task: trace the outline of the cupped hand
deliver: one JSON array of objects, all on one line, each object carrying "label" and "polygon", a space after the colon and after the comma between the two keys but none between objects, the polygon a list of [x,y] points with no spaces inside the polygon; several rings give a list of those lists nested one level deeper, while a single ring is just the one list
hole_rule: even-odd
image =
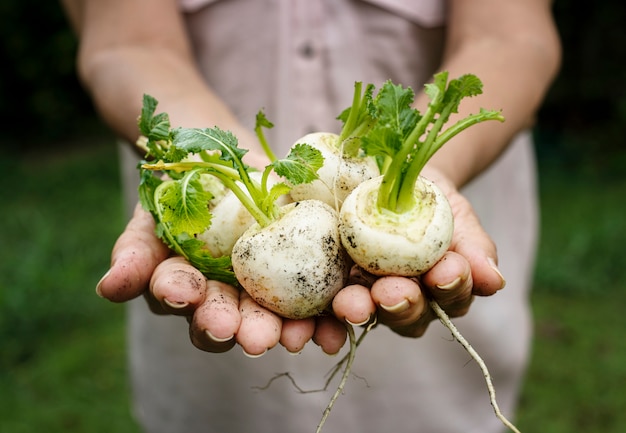
[{"label": "cupped hand", "polygon": [[211,352],[226,352],[239,343],[245,354],[252,357],[260,356],[279,343],[292,353],[299,353],[308,341],[313,340],[325,352],[331,354],[337,353],[345,343],[346,335],[344,325],[333,316],[328,316],[299,320],[284,319],[257,304],[243,291],[224,283],[208,280],[195,268],[179,256],[171,256],[168,248],[155,236],[153,217],[138,204],[132,218],[114,246],[112,253],[111,267],[95,288],[99,295],[114,302],[125,302],[143,295],[153,313],[185,316],[189,322],[190,338],[193,344],[200,349]]},{"label": "cupped hand", "polygon": [[418,337],[424,334],[428,326],[436,317],[429,306],[429,299],[435,300],[446,312],[450,317],[458,317],[467,313],[475,295],[488,297],[504,287],[505,281],[497,267],[497,255],[496,246],[482,227],[469,201],[438,171],[428,168],[425,175],[439,186],[447,196],[453,212],[455,226],[451,245],[449,249],[433,268],[418,278],[408,278],[392,276],[378,278],[367,274],[357,268],[352,269],[352,284],[338,294],[333,301],[333,310],[336,317],[354,324],[366,324],[375,314],[378,321],[400,335],[412,337]]}]

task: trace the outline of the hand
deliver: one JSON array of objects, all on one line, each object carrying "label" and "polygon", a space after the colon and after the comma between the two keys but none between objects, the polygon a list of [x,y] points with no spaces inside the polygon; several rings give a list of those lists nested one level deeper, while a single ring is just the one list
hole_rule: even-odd
[{"label": "hand", "polygon": [[248,356],[259,356],[279,343],[291,352],[298,353],[311,338],[326,353],[332,354],[338,352],[345,343],[346,335],[345,328],[341,322],[332,316],[327,316],[301,320],[285,320],[255,303],[246,293],[226,284],[215,281],[209,281],[196,269],[180,257],[170,255],[169,249],[154,235],[154,222],[152,216],[137,205],[133,217],[113,248],[111,267],[98,284],[96,290],[99,295],[114,302],[124,302],[144,295],[152,311],[158,314],[171,314],[185,316],[189,320],[191,342],[200,349],[212,352],[224,352],[239,344]]},{"label": "hand", "polygon": [[448,252],[444,256],[433,268],[419,278],[387,277],[378,278],[364,273],[357,268],[353,269],[352,276],[353,284],[345,288],[334,298],[333,309],[336,317],[354,324],[365,324],[376,314],[379,322],[386,325],[395,332],[403,336],[418,337],[424,334],[430,322],[436,318],[428,304],[428,299],[432,298],[439,303],[449,316],[456,317],[466,314],[475,295],[484,296],[491,295],[504,287],[505,281],[497,268],[497,257],[496,246],[482,227],[470,204],[446,177],[436,170],[428,168],[424,172],[426,177],[435,182],[443,191],[449,200],[454,216],[455,227],[452,242]]}]

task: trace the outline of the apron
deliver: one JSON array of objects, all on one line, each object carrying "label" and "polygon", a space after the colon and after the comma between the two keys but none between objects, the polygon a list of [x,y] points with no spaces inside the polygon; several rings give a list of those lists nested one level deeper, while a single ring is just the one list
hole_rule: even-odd
[{"label": "apron", "polygon": [[[375,84],[378,89],[387,78],[419,91],[439,66],[444,40],[445,2],[434,0],[180,0],[199,66],[209,85],[229,106],[244,125],[253,128],[256,113],[261,107],[276,127],[267,132],[268,139],[279,156],[299,137],[311,131],[337,131],[341,124],[334,118],[351,103],[354,80]],[[329,357],[311,342],[295,357],[278,346],[257,360],[246,357],[238,347],[224,354],[209,354],[196,349],[189,340],[187,322],[181,317],[151,315],[141,298],[129,304],[128,337],[134,411],[141,426],[149,433],[248,433],[290,433],[314,430],[337,382],[333,382],[327,391],[302,394],[285,378],[274,381],[268,389],[258,390],[278,373],[289,372],[303,389],[320,389],[328,372],[342,356]],[[368,335],[359,349],[351,377],[324,426],[324,432],[399,433],[492,433],[504,431],[490,405],[482,373],[464,350],[438,322],[433,322],[424,336],[418,339],[403,338],[381,325]],[[507,287],[490,298],[476,298],[468,315],[454,320],[461,332],[481,355],[491,371],[501,410],[508,418],[514,413],[517,395],[528,360],[531,330],[528,294],[532,279],[537,231],[537,205],[533,148],[529,133],[520,134],[494,164],[463,189],[498,247],[500,269],[507,280]],[[120,148],[128,210],[134,207],[138,177],[135,157],[127,145]]]}]

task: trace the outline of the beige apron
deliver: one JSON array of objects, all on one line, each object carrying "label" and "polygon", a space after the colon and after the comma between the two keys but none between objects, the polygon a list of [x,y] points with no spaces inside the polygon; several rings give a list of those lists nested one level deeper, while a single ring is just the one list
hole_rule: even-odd
[{"label": "beige apron", "polygon": [[[277,126],[268,135],[279,155],[297,138],[311,130],[338,130],[336,115],[350,104],[354,80],[380,84],[388,79],[417,89],[436,72],[442,50],[445,3],[435,0],[351,0],[181,0],[200,67],[208,82],[246,125],[253,127],[255,113],[262,107]],[[287,379],[275,381],[267,391],[253,389],[266,384],[276,373],[290,372],[303,389],[318,389],[339,357],[327,357],[311,342],[299,356],[290,355],[278,346],[259,359],[248,359],[238,347],[225,354],[208,354],[195,349],[189,341],[187,322],[181,318],[150,315],[142,299],[131,303],[129,313],[129,345],[135,413],[147,432],[289,433],[313,431],[333,390],[300,395]],[[492,411],[481,372],[440,323],[433,323],[422,339],[401,338],[381,326],[370,334],[359,350],[353,374],[326,425],[325,432],[393,433],[489,433],[503,431]],[[534,159],[529,134],[522,134],[490,169],[471,183],[465,190],[498,247],[501,269],[507,280],[507,288],[492,297],[476,299],[468,316],[455,320],[459,328],[481,354],[491,370],[502,411],[510,417],[528,357],[531,328],[528,297],[535,248],[537,216]],[[129,210],[134,202],[137,179],[134,157],[125,147],[121,151]]]}]

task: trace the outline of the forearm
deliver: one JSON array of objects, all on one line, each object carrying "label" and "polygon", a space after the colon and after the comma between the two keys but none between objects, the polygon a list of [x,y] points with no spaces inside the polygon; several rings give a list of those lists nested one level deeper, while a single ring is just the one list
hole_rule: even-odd
[{"label": "forearm", "polygon": [[[488,122],[472,127],[449,142],[434,156],[429,165],[439,169],[451,179],[457,187],[461,187],[487,168],[505,149],[515,135],[533,124],[535,114],[558,68],[560,53],[558,40],[548,14],[543,15],[544,22],[538,21],[535,13],[533,26],[526,26],[526,22],[514,23],[511,28],[482,33],[474,27],[457,25],[451,33],[451,40],[440,69],[449,71],[451,79],[466,73],[476,74],[483,82],[483,95],[462,101],[458,114],[451,118],[450,123],[469,114],[478,112],[481,107],[487,109],[501,109],[506,120],[502,123]],[[425,104],[424,100],[418,99],[418,104]]]},{"label": "forearm", "polygon": [[139,135],[137,119],[141,111],[143,95],[150,94],[159,101],[158,111],[168,113],[173,127],[218,127],[234,132],[247,147],[257,146],[250,130],[244,129],[223,101],[219,99],[201,75],[196,65],[176,0],[76,0],[63,0],[68,16],[79,36],[78,73],[96,108],[106,123],[121,137],[133,143]]},{"label": "forearm", "polygon": [[169,53],[130,47],[125,47],[94,55],[88,56],[81,65],[80,70],[82,79],[103,119],[121,136],[132,141],[138,137],[137,118],[141,110],[142,98],[144,92],[153,96],[159,101],[159,111],[168,112],[173,126],[202,127],[218,125],[224,129],[234,127],[237,123],[234,117],[222,102],[208,88],[194,68]]}]

